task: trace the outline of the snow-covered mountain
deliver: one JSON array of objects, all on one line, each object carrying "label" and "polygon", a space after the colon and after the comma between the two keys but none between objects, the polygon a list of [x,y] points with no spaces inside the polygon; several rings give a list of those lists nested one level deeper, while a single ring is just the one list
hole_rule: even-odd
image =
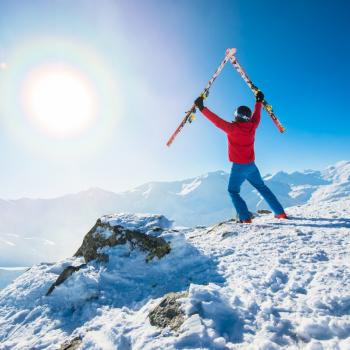
[{"label": "snow-covered mountain", "polygon": [[[289,208],[290,220],[276,220],[272,214],[258,216],[251,225],[238,224],[228,221],[213,226],[188,229],[172,227],[171,222],[162,216],[126,214],[107,215],[99,219],[85,237],[75,256],[53,263],[42,263],[34,266],[0,292],[0,348],[13,350],[36,349],[114,349],[127,350],[214,349],[218,350],[241,349],[273,350],[282,349],[333,349],[350,350],[350,272],[349,257],[350,235],[350,199],[348,195],[328,197],[330,189],[338,185],[332,183],[326,192],[327,200],[319,192],[310,203]],[[183,193],[198,185],[194,183],[180,188]],[[336,175],[339,186],[343,186],[345,177]]]},{"label": "snow-covered mountain", "polygon": [[[152,182],[121,193],[114,193],[96,188],[74,194],[52,199],[36,199],[0,200],[0,266],[25,266],[42,261],[54,261],[72,254],[80,244],[83,235],[94,222],[95,218],[105,214],[119,212],[162,213],[182,226],[209,225],[232,217],[235,214],[227,192],[228,174],[222,171],[217,171],[181,181],[169,182]],[[283,172],[265,176],[265,181],[277,195],[285,207],[334,198],[345,193],[349,194],[350,161],[342,161],[322,171],[310,170],[288,174]],[[242,196],[247,200],[250,210],[268,209],[267,205],[249,184],[245,183],[242,189]]]}]

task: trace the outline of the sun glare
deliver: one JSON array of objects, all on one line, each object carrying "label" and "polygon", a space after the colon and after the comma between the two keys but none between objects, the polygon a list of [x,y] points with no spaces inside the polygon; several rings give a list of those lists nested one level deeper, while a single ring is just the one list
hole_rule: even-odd
[{"label": "sun glare", "polygon": [[38,127],[51,135],[58,137],[65,137],[74,135],[80,133],[88,128],[92,124],[96,117],[97,107],[97,97],[92,84],[84,75],[77,70],[73,68],[60,65],[50,65],[48,66],[40,67],[30,72],[24,84],[23,93],[24,108],[25,112]]}]

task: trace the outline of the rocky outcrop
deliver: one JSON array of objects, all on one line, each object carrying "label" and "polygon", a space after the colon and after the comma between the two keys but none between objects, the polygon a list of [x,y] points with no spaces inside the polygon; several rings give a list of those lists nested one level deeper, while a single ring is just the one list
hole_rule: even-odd
[{"label": "rocky outcrop", "polygon": [[161,328],[169,327],[173,330],[177,330],[183,323],[185,319],[184,314],[180,308],[179,299],[187,296],[188,294],[186,291],[181,293],[170,293],[165,296],[159,304],[150,312],[149,317],[151,325]]},{"label": "rocky outcrop", "polygon": [[[119,225],[112,225],[109,221],[104,222],[100,219],[98,219],[95,225],[86,235],[81,246],[75,254],[76,257],[83,256],[86,262],[97,260],[105,262],[108,262],[108,255],[102,251],[102,248],[107,247],[112,247],[118,245],[129,244],[131,249],[137,248],[144,252],[147,252],[146,263],[156,257],[160,258],[169,253],[171,249],[169,244],[162,238],[156,237],[138,230],[129,229]],[[162,230],[161,228],[157,227],[153,231],[158,232]]]},{"label": "rocky outcrop", "polygon": [[170,228],[173,223],[161,215],[122,214],[116,214],[114,215],[104,216],[100,218],[84,238],[82,245],[74,255],[76,257],[84,257],[86,263],[78,266],[69,266],[64,269],[46,293],[46,297],[52,293],[55,288],[61,284],[75,272],[86,266],[90,261],[95,260],[102,262],[109,262],[109,257],[105,248],[128,244],[130,250],[137,249],[146,253],[146,263],[156,257],[161,258],[170,252],[171,249],[169,243],[162,238],[158,236],[165,230]]},{"label": "rocky outcrop", "polygon": [[269,210],[263,209],[259,210],[256,212],[259,214],[269,214],[273,213]]}]

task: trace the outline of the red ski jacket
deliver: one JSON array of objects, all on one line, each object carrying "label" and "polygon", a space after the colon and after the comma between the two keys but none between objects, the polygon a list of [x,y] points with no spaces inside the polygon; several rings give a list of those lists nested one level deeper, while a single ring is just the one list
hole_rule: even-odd
[{"label": "red ski jacket", "polygon": [[241,164],[249,163],[255,161],[254,147],[255,133],[260,121],[262,102],[256,102],[253,114],[251,120],[248,122],[227,122],[205,107],[202,109],[202,113],[216,126],[222,130],[227,134],[228,142],[228,153],[229,161]]}]

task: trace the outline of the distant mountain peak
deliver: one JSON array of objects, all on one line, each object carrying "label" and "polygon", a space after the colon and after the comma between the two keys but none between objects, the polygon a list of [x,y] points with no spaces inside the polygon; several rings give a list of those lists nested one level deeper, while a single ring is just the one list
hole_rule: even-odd
[{"label": "distant mountain peak", "polygon": [[347,161],[343,160],[345,161],[340,161],[333,165],[326,168],[322,173],[323,177],[328,180],[334,182],[345,182],[350,181],[350,161]]},{"label": "distant mountain peak", "polygon": [[115,193],[111,191],[106,190],[99,187],[91,187],[86,190],[84,190],[78,193],[79,194],[90,196],[103,195],[115,195]]},{"label": "distant mountain peak", "polygon": [[185,183],[183,184],[180,192],[176,193],[177,195],[182,196],[188,195],[191,191],[192,192],[201,185],[203,179],[205,179],[205,176],[201,176],[194,179],[188,183]]}]

